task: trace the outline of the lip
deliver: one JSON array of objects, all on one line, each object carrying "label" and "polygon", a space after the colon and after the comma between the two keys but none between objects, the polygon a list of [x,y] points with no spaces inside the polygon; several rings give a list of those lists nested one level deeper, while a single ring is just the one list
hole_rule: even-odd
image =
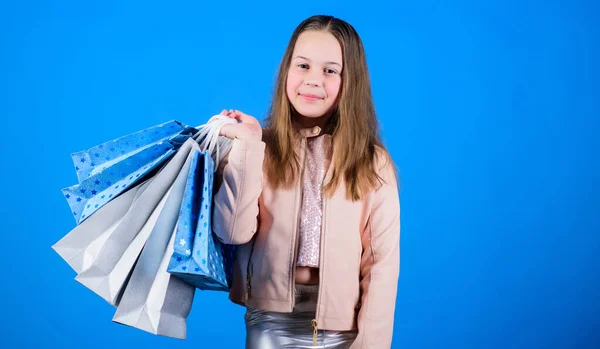
[{"label": "lip", "polygon": [[314,101],[322,99],[322,97],[317,95],[312,94],[300,93],[298,94],[304,99],[308,101]]}]

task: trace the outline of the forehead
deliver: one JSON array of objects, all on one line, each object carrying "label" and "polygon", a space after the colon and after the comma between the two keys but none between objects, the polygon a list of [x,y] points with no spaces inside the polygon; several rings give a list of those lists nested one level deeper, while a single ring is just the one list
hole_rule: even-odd
[{"label": "forehead", "polygon": [[298,38],[293,51],[293,57],[298,56],[302,56],[314,61],[321,62],[337,62],[342,65],[342,49],[337,39],[328,31],[319,31],[309,30],[301,33]]}]

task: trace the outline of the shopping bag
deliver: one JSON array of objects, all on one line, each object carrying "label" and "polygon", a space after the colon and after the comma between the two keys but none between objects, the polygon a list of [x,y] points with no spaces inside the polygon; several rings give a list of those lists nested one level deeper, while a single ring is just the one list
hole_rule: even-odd
[{"label": "shopping bag", "polygon": [[57,253],[74,269],[76,273],[80,273],[83,269],[87,269],[96,258],[101,248],[112,234],[120,223],[127,212],[152,181],[150,179],[132,187],[97,211],[95,214],[81,224],[77,226],[52,246],[53,250]]},{"label": "shopping bag", "polygon": [[187,180],[186,188],[177,224],[174,249],[168,267],[168,272],[176,276],[201,290],[229,291],[233,266],[234,245],[224,245],[213,233],[211,227],[211,217],[214,173],[215,165],[210,153],[204,152],[194,152],[191,168]]},{"label": "shopping bag", "polygon": [[[135,266],[114,316],[113,321],[159,335],[183,339],[186,337],[187,317],[190,313],[196,285],[185,281],[185,273],[171,273],[167,267],[175,254],[175,242],[181,226],[200,219],[202,228],[197,231],[213,237],[209,224],[212,195],[212,182],[215,158],[219,162],[224,155],[219,154],[219,148],[231,149],[230,141],[217,136],[221,126],[234,121],[225,117],[213,117],[207,124],[200,127],[201,131],[195,138],[201,145],[192,147],[185,164],[172,187],[167,200]],[[213,273],[205,279],[207,287],[227,289],[227,279],[224,275],[227,269],[224,265],[220,242],[215,238],[211,244],[208,239],[197,239],[198,248],[194,251],[213,251],[206,264],[212,267]],[[202,275],[201,270],[196,270],[193,281],[199,280]],[[209,283],[211,275],[220,284],[213,285]],[[208,248],[203,248],[202,242],[209,242]],[[232,260],[233,251],[229,250],[228,257]],[[194,215],[193,219],[186,221],[182,217],[190,218]]]},{"label": "shopping bag", "polygon": [[162,208],[158,218],[133,270],[115,314],[113,321],[159,335],[183,339],[186,335],[186,319],[190,312],[195,289],[193,286],[169,274],[166,269],[169,258],[172,253],[172,243],[178,215],[181,207],[186,187],[186,182],[193,159],[197,153],[197,145],[191,151],[186,162],[174,183]]},{"label": "shopping bag", "polygon": [[[167,243],[167,247],[160,264],[156,270],[156,274],[149,289],[134,286],[139,280],[143,280],[147,275],[139,275],[134,272],[121,301],[113,318],[114,322],[136,328],[153,334],[181,339],[185,339],[187,330],[187,318],[191,311],[195,289],[192,285],[170,274],[166,270],[170,255],[172,251],[174,234],[171,234],[171,238]],[[145,261],[139,264],[140,268],[146,264]]]},{"label": "shopping bag", "polygon": [[[86,169],[77,168],[80,183],[65,194],[70,203],[74,215],[78,226],[52,247],[78,274],[75,279],[117,308],[113,321],[142,329],[152,333],[179,338],[185,338],[186,319],[190,310],[195,287],[167,272],[169,262],[173,254],[175,231],[192,162],[192,155],[199,152],[198,141],[205,152],[207,147],[212,156],[216,146],[217,163],[225,154],[219,154],[219,147],[228,150],[231,145],[229,141],[217,135],[221,124],[237,122],[224,116],[215,116],[206,124],[192,129],[185,126],[185,131],[175,135],[147,139],[145,145],[135,143],[119,156],[109,156]],[[114,187],[99,191],[85,185],[99,185],[105,178]],[[89,164],[93,156],[99,158],[92,147],[86,154],[77,154]],[[112,176],[118,174],[120,182],[114,183],[106,175]],[[119,145],[131,146],[122,136]],[[161,249],[168,236],[166,247],[161,255]]]},{"label": "shopping bag", "polygon": [[[177,176],[183,171],[187,174],[190,161],[186,161],[192,148],[197,147],[197,143],[191,137],[183,144],[168,163],[153,177],[151,182],[125,215],[121,221],[103,243],[94,260],[76,276],[76,280],[100,296],[112,305],[118,305],[122,294],[123,288],[136,262],[162,211]],[[188,168],[185,168],[187,162]]]},{"label": "shopping bag", "polygon": [[199,131],[195,128],[187,126],[177,121],[169,121],[104,143],[93,147],[87,150],[71,154],[76,169],[78,184],[62,189],[64,195],[70,207],[77,224],[79,224],[101,207],[153,171],[170,158],[183,143]]}]

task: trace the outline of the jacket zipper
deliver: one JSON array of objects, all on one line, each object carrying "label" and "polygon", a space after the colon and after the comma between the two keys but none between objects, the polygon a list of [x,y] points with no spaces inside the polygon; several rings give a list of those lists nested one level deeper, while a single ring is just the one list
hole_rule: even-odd
[{"label": "jacket zipper", "polygon": [[313,346],[315,346],[317,345],[318,331],[318,327],[317,320],[315,319],[312,320],[313,336]]},{"label": "jacket zipper", "polygon": [[[292,285],[290,293],[292,301],[292,307],[291,311],[293,311],[295,300],[294,292],[295,278],[296,264],[299,245],[298,240],[298,236],[300,224],[300,214],[303,197],[302,182],[303,180],[306,162],[307,141],[304,136],[302,139],[302,150],[301,157],[302,164],[298,182],[297,187],[297,195],[296,195],[299,199],[296,204],[296,224],[294,238],[294,253],[292,263],[292,279],[290,284]],[[312,322],[313,334],[313,345],[316,345],[317,335],[318,332],[317,327],[317,320],[313,318]]]},{"label": "jacket zipper", "polygon": [[[318,327],[319,309],[320,311],[322,289],[321,285],[323,284],[323,273],[324,257],[323,259],[324,251],[323,245],[326,228],[327,214],[326,212],[328,199],[326,195],[322,194],[322,227],[321,231],[320,238],[319,279],[319,283],[317,301],[317,307],[315,315],[315,319],[312,320],[313,334],[313,346],[317,345]],[[330,169],[333,164],[333,155],[330,161],[331,161],[326,171],[325,176],[323,180],[323,185],[327,183],[329,172],[330,174]]]},{"label": "jacket zipper", "polygon": [[321,285],[323,284],[323,271],[324,261],[323,254],[324,256],[323,248],[323,244],[325,232],[326,210],[326,200],[325,195],[323,195],[322,204],[322,228],[321,233],[320,240],[319,277],[319,283],[317,299],[317,307],[315,315],[315,319],[312,320],[313,330],[313,345],[317,346],[318,327],[319,309],[320,311],[322,289]]},{"label": "jacket zipper", "polygon": [[298,199],[296,203],[296,226],[294,230],[294,252],[292,262],[292,278],[290,283],[291,287],[290,291],[292,302],[291,311],[293,311],[295,301],[294,292],[295,276],[297,255],[299,246],[298,241],[298,234],[300,223],[300,213],[302,202],[303,197],[303,193],[301,184],[303,179],[306,155],[306,138],[302,137],[301,148],[302,150],[301,154],[302,158],[301,159],[302,163],[301,170],[299,176],[299,180],[297,181],[296,196]]},{"label": "jacket zipper", "polygon": [[[298,242],[298,237],[300,222],[300,214],[303,197],[302,182],[303,180],[306,162],[307,140],[303,136],[302,141],[302,164],[297,187],[297,197],[300,199],[297,201],[296,212],[296,227],[294,237],[294,254],[292,262],[292,274],[291,287],[292,311],[295,303],[294,290],[295,279],[296,263],[299,245]],[[317,346],[318,330],[318,323],[316,319],[311,320],[311,326],[313,330],[313,345]],[[319,289],[317,303],[318,304],[320,296],[320,286]],[[319,279],[321,283],[321,272],[319,272]],[[321,240],[322,242],[322,235]]]},{"label": "jacket zipper", "polygon": [[253,273],[252,255],[254,250],[254,246],[256,242],[256,236],[254,236],[251,248],[249,255],[246,274],[246,284],[245,301],[247,302],[248,300],[251,296],[251,277]]}]

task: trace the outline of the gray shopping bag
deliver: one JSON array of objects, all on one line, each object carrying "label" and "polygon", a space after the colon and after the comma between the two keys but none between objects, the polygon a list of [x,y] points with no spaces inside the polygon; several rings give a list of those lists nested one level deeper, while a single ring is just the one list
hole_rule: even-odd
[{"label": "gray shopping bag", "polygon": [[101,248],[114,231],[133,204],[150,184],[150,179],[132,187],[122,194],[111,201],[101,208],[92,216],[81,224],[77,226],[52,246],[53,250],[58,254],[78,273],[84,269],[88,268],[98,255]]},{"label": "gray shopping bag", "polygon": [[170,274],[167,270],[168,263],[173,252],[173,240],[191,166],[199,151],[199,147],[195,146],[190,152],[186,162],[173,185],[149,237],[134,268],[130,279],[126,287],[113,319],[113,321],[149,332],[154,334],[184,339],[186,335],[186,321],[191,309],[195,287]]}]

